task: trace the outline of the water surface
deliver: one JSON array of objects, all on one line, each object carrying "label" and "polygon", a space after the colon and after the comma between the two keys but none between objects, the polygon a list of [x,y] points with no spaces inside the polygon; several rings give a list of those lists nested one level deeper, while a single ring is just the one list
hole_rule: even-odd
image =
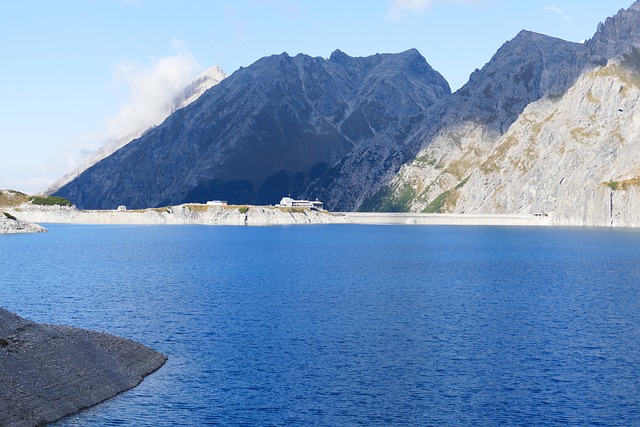
[{"label": "water surface", "polygon": [[60,426],[95,425],[163,426],[168,425],[640,425],[640,233],[633,230],[489,227],[323,225],[278,227],[136,226],[51,225],[45,235],[0,236],[0,305],[32,320],[104,331],[137,340],[169,356],[167,364],[132,391],[56,424]]}]

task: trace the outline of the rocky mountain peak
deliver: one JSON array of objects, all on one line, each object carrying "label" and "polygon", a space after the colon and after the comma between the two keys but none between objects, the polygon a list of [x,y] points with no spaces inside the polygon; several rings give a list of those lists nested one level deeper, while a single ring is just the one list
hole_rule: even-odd
[{"label": "rocky mountain peak", "polygon": [[535,42],[536,40],[549,38],[549,36],[539,33],[524,29],[523,29],[512,39],[506,43],[512,43],[510,44],[523,42],[525,43],[530,42]]},{"label": "rocky mountain peak", "polygon": [[411,161],[405,163],[389,184],[384,185],[363,204],[365,210],[409,210],[429,212],[550,213],[559,224],[603,225],[640,223],[640,195],[638,155],[638,114],[640,55],[640,1],[601,24],[592,39],[583,44],[572,43],[524,30],[502,46],[488,63],[472,75],[470,81],[460,90],[432,107],[415,139],[423,144]]},{"label": "rocky mountain peak", "polygon": [[600,23],[594,36],[586,42],[586,47],[592,63],[599,65],[604,65],[610,59],[616,56],[626,54],[634,48],[640,48],[640,1],[637,1],[627,9],[620,10],[615,16],[607,18],[604,23]]},{"label": "rocky mountain peak", "polygon": [[170,109],[173,112],[190,104],[197,99],[207,90],[219,83],[227,77],[226,73],[218,66],[213,66],[201,73],[186,87],[175,97]]},{"label": "rocky mountain peak", "polygon": [[557,95],[565,91],[573,82],[582,68],[584,61],[581,55],[581,45],[529,31],[521,31],[518,35],[504,44],[481,70],[477,70],[472,74],[468,83],[451,97],[460,104],[453,108],[449,121],[461,121],[476,120],[500,132],[504,132],[517,118],[528,104],[546,95]]},{"label": "rocky mountain peak", "polygon": [[338,63],[352,59],[350,56],[343,52],[339,49],[337,49],[333,52],[332,52],[329,58],[329,61],[332,61]]},{"label": "rocky mountain peak", "polygon": [[[169,105],[164,106],[164,112],[152,126],[157,125],[178,110],[184,108],[194,102],[205,92],[222,81],[227,77],[226,73],[218,66],[214,66],[209,68],[200,74],[177,94]],[[130,129],[127,133],[112,138],[104,142],[94,155],[88,158],[79,166],[66,174],[47,189],[44,194],[52,194],[77,177],[84,171],[95,164],[142,135],[149,128],[139,128],[137,129]]]},{"label": "rocky mountain peak", "polygon": [[194,103],[177,111],[163,123],[92,167],[56,193],[67,197],[81,208],[113,208],[121,204],[134,208],[160,206],[220,199],[242,204],[274,204],[285,194],[303,195],[311,182],[320,177],[357,147],[366,147],[376,138],[383,138],[389,146],[399,140],[414,117],[443,97],[449,96],[450,90],[446,80],[428,65],[425,59],[415,50],[394,54],[378,54],[366,57],[351,57],[336,49],[328,60],[300,54],[293,57],[286,53],[265,57],[238,71],[207,91]]},{"label": "rocky mountain peak", "polygon": [[[293,57],[286,53],[266,57],[238,71],[131,144],[95,165],[57,193],[83,208],[148,207],[223,199],[231,203],[272,204],[285,194],[310,198],[321,197],[330,210],[379,209],[440,211],[445,208],[453,210],[465,184],[480,201],[487,196],[488,180],[494,183],[498,200],[513,188],[512,177],[521,170],[530,182],[545,179],[559,187],[558,168],[547,167],[547,163],[575,159],[588,140],[604,160],[638,137],[623,132],[639,126],[634,115],[640,66],[640,0],[630,7],[605,21],[586,44],[574,43],[524,30],[502,45],[488,63],[471,75],[469,82],[452,95],[445,79],[414,48],[398,54],[381,53],[365,57],[352,57],[337,49],[327,59],[299,54]],[[635,165],[614,176],[600,178],[607,182],[621,179],[629,185],[637,178]],[[576,191],[610,191],[597,182],[594,190],[568,178],[561,183],[575,182]],[[563,170],[574,172],[596,163],[590,158]],[[539,145],[553,142],[552,152],[537,152]],[[468,202],[465,209],[478,209],[479,205]],[[605,145],[599,136],[607,135],[610,145]],[[569,121],[575,122],[569,130],[561,128]],[[524,179],[516,187],[526,188]]]}]

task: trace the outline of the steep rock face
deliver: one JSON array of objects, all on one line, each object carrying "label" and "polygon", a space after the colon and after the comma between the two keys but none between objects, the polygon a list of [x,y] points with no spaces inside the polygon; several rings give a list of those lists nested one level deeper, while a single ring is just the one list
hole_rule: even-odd
[{"label": "steep rock face", "polygon": [[291,57],[285,53],[264,58],[249,67],[241,69],[207,92],[191,105],[174,113],[162,124],[91,168],[55,193],[71,200],[80,208],[113,208],[119,204],[135,207],[152,207],[225,198],[231,203],[274,204],[285,194],[304,194],[310,182],[324,175],[327,170],[354,150],[370,145],[380,134],[399,133],[409,120],[441,98],[451,94],[446,80],[432,69],[417,51],[411,50],[400,54],[380,54],[364,58],[352,58],[337,50],[328,60],[301,55]]},{"label": "steep rock face", "polygon": [[[386,182],[378,180],[378,187],[371,185],[367,199],[356,205],[342,204],[345,209],[377,210],[386,211],[424,210],[441,193],[451,187],[459,184],[473,168],[478,166],[493,148],[497,141],[528,105],[546,95],[556,96],[564,92],[576,79],[585,63],[581,45],[534,33],[523,31],[512,40],[504,44],[484,68],[473,73],[468,83],[450,97],[433,105],[416,125],[403,143],[402,158],[394,163],[399,168],[389,171],[393,174]],[[467,147],[473,142],[473,151]]]},{"label": "steep rock face", "polygon": [[[422,148],[412,161],[406,163],[388,187],[383,187],[369,208],[384,210],[409,210],[417,212],[516,213],[552,212],[556,222],[561,224],[608,225],[635,224],[639,222],[633,215],[636,169],[635,162],[638,157],[634,145],[636,75],[640,62],[637,52],[640,41],[640,1],[601,24],[594,37],[583,45],[557,43],[530,33],[522,33],[500,50],[513,50],[509,45],[525,37],[535,44],[517,42],[530,52],[541,46],[539,58],[523,68],[521,62],[503,59],[518,57],[500,51],[483,70],[474,74],[468,84],[451,97],[451,102],[466,92],[473,92],[470,103],[492,114],[494,102],[488,104],[487,99],[498,99],[497,120],[486,120],[481,116],[462,113],[452,119],[440,120],[444,125],[425,132]],[[496,80],[516,82],[524,69],[538,70],[532,79],[534,89],[522,112],[501,118],[499,114],[509,111],[508,91],[495,93],[496,82],[492,67],[497,65],[506,78]],[[605,184],[620,181],[620,189],[612,191],[616,184]],[[488,96],[484,100],[480,95],[486,91]]]},{"label": "steep rock face", "polygon": [[[83,174],[58,193],[82,207],[112,208],[119,204],[142,207],[226,199],[233,203],[274,204],[283,194],[322,198],[330,210],[442,212],[501,212],[508,208],[521,212],[527,209],[552,211],[566,222],[573,207],[551,206],[530,201],[521,206],[509,198],[526,197],[505,185],[480,187],[477,176],[491,177],[493,173],[511,174],[513,166],[531,163],[527,156],[540,155],[538,147],[531,145],[532,135],[522,133],[521,126],[545,127],[551,110],[559,108],[558,117],[571,110],[567,105],[556,106],[574,89],[585,96],[583,76],[615,66],[625,68],[629,80],[639,66],[640,30],[640,0],[600,25],[593,38],[581,45],[525,31],[503,45],[485,67],[473,73],[468,83],[452,96],[443,78],[414,50],[395,55],[376,55],[366,58],[352,58],[337,50],[328,60],[300,55],[293,58],[285,54],[265,58],[239,71],[190,106],[170,116],[166,122]],[[620,175],[623,189],[612,190],[616,185],[594,187],[591,181],[576,189],[587,205],[575,223],[602,222],[602,211],[627,222],[632,221],[610,206],[634,206],[631,169]],[[533,179],[550,185],[560,171],[548,167]],[[576,177],[584,176],[571,151],[554,161],[576,167]],[[605,141],[586,137],[599,150],[611,149]],[[593,112],[601,126],[617,125]],[[514,175],[513,185],[528,188]],[[505,154],[525,156],[505,161]],[[547,139],[562,134],[558,127]],[[545,186],[537,184],[536,199]],[[608,204],[601,201],[611,189]],[[633,84],[625,92],[631,97]],[[609,107],[621,100],[611,99]]]},{"label": "steep rock face", "polygon": [[[527,105],[545,95],[559,95],[569,88],[584,67],[581,45],[527,31],[521,31],[515,38],[504,44],[484,67],[471,75],[469,82],[453,95],[446,109],[445,124],[453,123],[478,122],[493,130],[504,133],[522,112]],[[429,127],[434,126],[428,122]]]},{"label": "steep rock face", "polygon": [[634,47],[640,47],[640,1],[635,1],[628,9],[619,11],[615,16],[607,18],[605,22],[600,24],[594,36],[586,42],[585,46],[591,61],[594,65],[605,65],[609,59],[621,55],[631,53]]},{"label": "steep rock face", "polygon": [[[217,84],[227,76],[220,67],[215,66],[206,70],[198,76],[177,95],[170,104],[164,106],[162,115],[151,125],[156,126],[177,110],[185,107],[193,102],[201,96],[204,92]],[[85,161],[77,168],[71,171],[53,184],[44,192],[51,195],[76,178],[84,171],[103,159],[107,157],[133,140],[141,136],[148,128],[144,127],[137,129],[132,129],[126,134],[105,142],[103,146],[99,148],[97,152]]]},{"label": "steep rock face", "polygon": [[633,65],[638,56],[625,60],[612,60],[608,65],[584,74],[565,95],[558,99],[547,98],[531,105],[498,143],[498,148],[469,178],[463,187],[458,190],[453,210],[469,212],[519,213],[542,212],[551,214],[555,223],[571,225],[640,225],[640,200],[639,196],[640,172],[640,146],[637,142],[640,137],[640,75]]}]

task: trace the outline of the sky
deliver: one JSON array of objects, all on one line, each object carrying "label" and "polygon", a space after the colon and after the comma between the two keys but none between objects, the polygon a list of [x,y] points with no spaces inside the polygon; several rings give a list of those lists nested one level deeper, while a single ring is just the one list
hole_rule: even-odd
[{"label": "sky", "polygon": [[0,0],[0,189],[12,189],[35,195],[76,167],[109,139],[125,134],[137,126],[154,125],[161,105],[205,69],[218,65],[229,75],[265,56],[286,52],[293,56],[299,53],[326,58],[337,48],[351,56],[367,56],[379,53],[395,53],[417,48],[432,67],[445,77],[454,91],[464,85],[473,71],[484,66],[501,46],[524,29],[575,42],[581,42],[592,37],[599,23],[632,4],[632,0],[219,0]]}]

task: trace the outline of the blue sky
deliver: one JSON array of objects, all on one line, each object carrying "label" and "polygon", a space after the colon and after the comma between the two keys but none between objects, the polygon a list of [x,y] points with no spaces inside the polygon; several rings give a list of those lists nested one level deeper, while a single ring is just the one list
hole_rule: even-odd
[{"label": "blue sky", "polygon": [[0,4],[0,129],[0,188],[11,188],[30,193],[41,191],[73,167],[107,138],[125,130],[129,121],[138,119],[124,113],[135,107],[141,112],[164,89],[187,82],[207,67],[218,65],[228,74],[265,56],[284,52],[326,57],[337,48],[354,57],[417,48],[432,66],[446,78],[454,90],[465,84],[471,72],[485,64],[501,45],[525,29],[576,42],[590,38],[601,21],[632,4],[632,0],[258,0],[2,0]]}]

